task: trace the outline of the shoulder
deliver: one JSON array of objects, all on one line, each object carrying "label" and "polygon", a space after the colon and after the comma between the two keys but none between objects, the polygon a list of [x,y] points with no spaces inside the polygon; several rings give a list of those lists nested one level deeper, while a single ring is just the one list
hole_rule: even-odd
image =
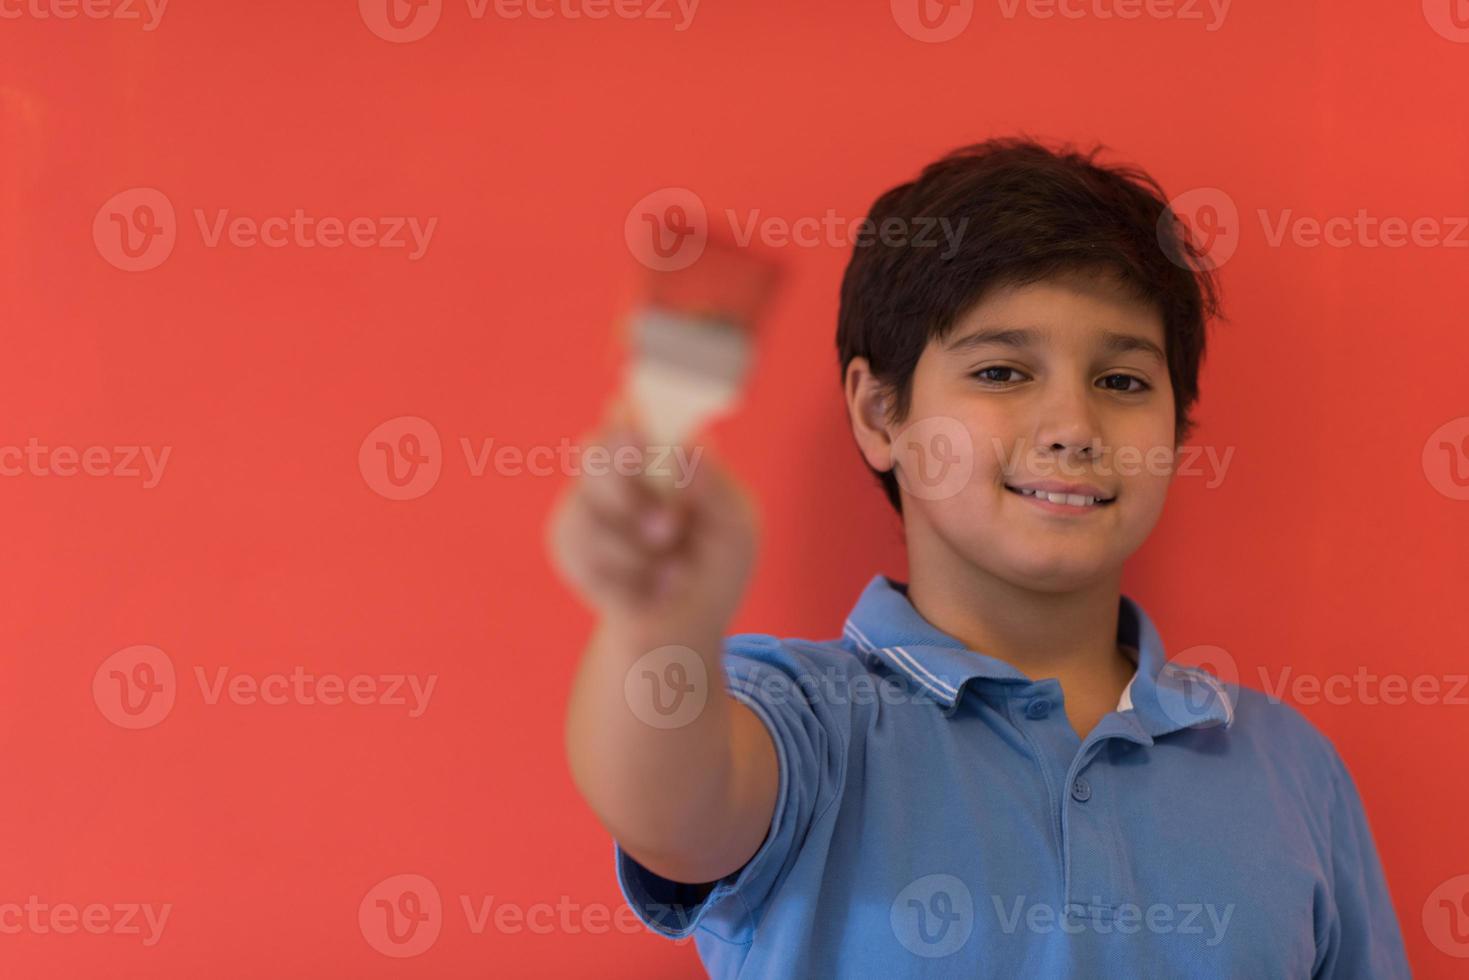
[{"label": "shoulder", "polygon": [[1251,687],[1239,685],[1234,692],[1235,718],[1232,734],[1269,760],[1272,765],[1303,784],[1317,788],[1334,797],[1343,778],[1350,779],[1345,763],[1333,740],[1296,707],[1287,701]]},{"label": "shoulder", "polygon": [[724,640],[726,673],[735,676],[767,677],[778,674],[800,684],[837,683],[847,684],[858,676],[871,676],[872,670],[865,658],[845,640],[816,640],[792,637],[777,637],[771,634],[747,632],[729,635]]},{"label": "shoulder", "polygon": [[816,640],[759,633],[737,633],[724,638],[724,670],[727,688],[743,702],[757,702],[760,707],[818,724],[822,727],[846,735],[863,726],[859,716],[879,700],[875,693],[883,681],[862,653],[843,640]]}]

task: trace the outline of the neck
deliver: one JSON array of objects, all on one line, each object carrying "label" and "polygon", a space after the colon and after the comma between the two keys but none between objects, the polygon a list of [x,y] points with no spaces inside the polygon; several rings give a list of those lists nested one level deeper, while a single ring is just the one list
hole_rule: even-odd
[{"label": "neck", "polygon": [[962,642],[968,648],[1007,662],[1032,679],[1122,670],[1124,676],[1130,676],[1131,662],[1117,644],[1120,586],[1120,570],[1077,589],[1063,592],[1040,592],[997,578],[941,545],[924,550],[910,542],[908,597],[915,609],[931,624]]}]

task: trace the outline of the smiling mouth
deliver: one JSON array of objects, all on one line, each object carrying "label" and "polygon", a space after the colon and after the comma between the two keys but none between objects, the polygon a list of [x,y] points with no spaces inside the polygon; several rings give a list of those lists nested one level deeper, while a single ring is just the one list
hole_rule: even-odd
[{"label": "smiling mouth", "polygon": [[1034,499],[1040,502],[1081,508],[1086,507],[1105,507],[1115,502],[1116,496],[1104,498],[1071,494],[1055,494],[1042,491],[1022,489],[1005,485],[1006,490],[1020,496]]}]

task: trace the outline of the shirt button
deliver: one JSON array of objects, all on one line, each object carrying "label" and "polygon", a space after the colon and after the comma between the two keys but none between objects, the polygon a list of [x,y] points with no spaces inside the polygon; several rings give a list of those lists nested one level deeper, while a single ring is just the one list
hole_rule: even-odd
[{"label": "shirt button", "polygon": [[1085,802],[1091,797],[1091,790],[1088,781],[1083,777],[1078,777],[1073,783],[1071,794],[1073,798],[1080,802]]},{"label": "shirt button", "polygon": [[1044,697],[1039,697],[1032,700],[1026,705],[1025,712],[1027,716],[1032,719],[1042,719],[1048,715],[1052,706],[1051,701]]}]

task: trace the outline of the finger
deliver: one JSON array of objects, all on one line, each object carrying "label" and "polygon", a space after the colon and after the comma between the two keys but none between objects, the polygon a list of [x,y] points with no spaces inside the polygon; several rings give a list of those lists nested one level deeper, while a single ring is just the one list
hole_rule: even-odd
[{"label": "finger", "polygon": [[587,533],[581,544],[581,559],[602,574],[633,577],[646,575],[657,559],[657,554],[640,539],[604,525],[595,525]]},{"label": "finger", "polygon": [[576,560],[603,575],[645,579],[652,565],[673,547],[673,542],[665,535],[650,534],[646,529],[646,522],[621,523],[606,520],[586,506],[575,506],[567,516],[563,536],[567,544],[565,550]]},{"label": "finger", "polygon": [[588,482],[584,489],[584,506],[600,525],[650,550],[664,550],[676,546],[686,522],[683,509],[655,497],[638,488],[633,488],[617,481],[597,479]]},{"label": "finger", "polygon": [[587,505],[605,520],[621,523],[631,523],[637,514],[652,503],[645,489],[639,486],[634,479],[609,468],[606,472],[589,470],[580,477],[578,489]]},{"label": "finger", "polygon": [[652,557],[638,555],[636,548],[598,526],[588,511],[571,506],[560,518],[553,532],[553,549],[558,569],[574,589],[598,609],[627,607],[637,604],[640,595],[647,591]]},{"label": "finger", "polygon": [[644,474],[647,453],[636,432],[610,421],[597,431],[586,436],[581,443],[581,479],[588,483],[594,502],[605,512],[643,506],[655,501],[657,496]]},{"label": "finger", "polygon": [[736,482],[731,473],[714,454],[706,449],[695,464],[686,495],[691,509],[697,516],[697,521],[702,527],[713,530],[720,530],[735,526],[748,524],[753,518],[753,499],[745,488]]}]

